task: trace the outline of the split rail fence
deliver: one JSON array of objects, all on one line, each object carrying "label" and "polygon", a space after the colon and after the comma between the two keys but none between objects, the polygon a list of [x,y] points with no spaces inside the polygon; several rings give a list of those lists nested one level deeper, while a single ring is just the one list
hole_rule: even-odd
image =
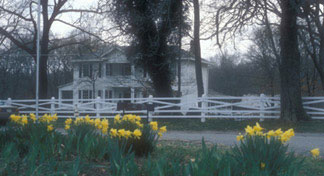
[{"label": "split rail fence", "polygon": [[[266,119],[270,118],[275,119],[280,117],[280,97],[267,97],[262,94],[260,96],[240,97],[210,97],[204,96],[196,98],[162,98],[150,96],[147,98],[128,98],[102,99],[99,97],[95,99],[80,99],[76,100],[70,99],[57,99],[53,98],[49,99],[39,99],[39,111],[40,115],[45,114],[56,114],[61,118],[90,115],[91,117],[106,118],[112,118],[117,114],[123,113],[123,110],[117,108],[118,102],[127,102],[131,103],[132,108],[126,108],[124,113],[133,113],[141,115],[144,118],[149,117],[149,121],[153,118],[200,118],[203,123],[206,118],[232,118],[236,119],[253,118]],[[303,105],[308,114],[314,119],[320,119],[324,120],[324,97],[303,97]],[[35,113],[36,107],[36,103],[35,99],[15,100],[9,98],[6,100],[0,100],[0,106],[13,106],[18,108],[21,114]],[[147,105],[154,106],[154,110],[148,112]]]}]

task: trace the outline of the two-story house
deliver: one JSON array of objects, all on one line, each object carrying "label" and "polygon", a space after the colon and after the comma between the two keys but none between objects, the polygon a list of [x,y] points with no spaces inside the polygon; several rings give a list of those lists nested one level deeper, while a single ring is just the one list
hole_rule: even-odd
[{"label": "two-story house", "polygon": [[[89,56],[89,55],[72,60],[73,70],[73,82],[59,86],[59,99],[72,99],[76,101],[79,99],[90,99],[100,97],[104,99],[119,98],[126,98],[147,97],[150,89],[150,80],[146,71],[140,67],[135,66],[127,57],[124,50],[120,47],[116,47],[111,49],[101,56]],[[182,96],[188,98],[197,96],[197,89],[195,75],[195,64],[194,57],[187,53],[183,55],[181,62],[181,90]],[[207,61],[203,59],[202,65],[203,78],[205,93],[208,93],[208,66],[211,64]],[[178,80],[176,76],[176,78],[172,86],[174,90],[177,90]],[[174,72],[174,74],[177,75],[177,62],[172,65]]]}]

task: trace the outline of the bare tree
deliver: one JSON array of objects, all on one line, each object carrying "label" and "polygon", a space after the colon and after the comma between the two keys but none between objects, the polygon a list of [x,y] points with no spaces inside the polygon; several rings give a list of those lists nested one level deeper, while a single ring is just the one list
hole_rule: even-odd
[{"label": "bare tree", "polygon": [[[73,8],[72,4],[69,4],[67,0],[41,0],[42,31],[41,35],[40,46],[41,57],[40,58],[40,98],[47,98],[48,85],[47,68],[47,62],[51,51],[75,43],[65,43],[60,45],[52,46],[50,44],[53,39],[51,36],[51,30],[54,22],[58,22],[64,24],[82,31],[91,34],[78,25],[82,21],[82,17],[87,13],[101,13],[96,9],[79,9]],[[36,62],[36,49],[37,33],[41,32],[37,30],[37,25],[35,19],[37,2],[34,0],[4,0],[0,5],[0,10],[3,14],[2,22],[0,24],[0,34],[33,57]],[[62,14],[73,13],[79,14],[79,19],[74,22],[70,22],[63,19]],[[27,35],[33,36],[27,41],[21,37]]]},{"label": "bare tree", "polygon": [[322,86],[323,91],[324,89],[324,22],[323,18],[324,12],[321,10],[324,6],[324,2],[319,0],[313,1],[305,1],[302,7],[303,11],[299,15],[302,19],[299,25],[300,30],[299,33],[299,40],[303,43],[306,50],[308,54],[312,60],[321,80]]},{"label": "bare tree", "polygon": [[201,56],[200,39],[200,17],[199,0],[193,0],[194,10],[194,38],[193,42],[195,59],[195,68],[196,76],[198,97],[201,97],[204,93],[203,83],[202,72]]},{"label": "bare tree", "polygon": [[[298,49],[297,31],[297,27],[296,23],[297,19],[297,11],[300,7],[300,2],[293,0],[268,0],[270,1],[251,0],[247,1],[243,0],[230,0],[232,1],[227,1],[219,7],[215,16],[216,26],[215,34],[219,45],[222,40],[219,38],[223,33],[223,40],[227,34],[235,36],[237,32],[241,32],[245,27],[254,24],[265,25],[268,29],[272,29],[268,27],[274,23],[269,22],[269,13],[280,21],[280,54],[276,52],[276,57],[280,59],[281,97],[281,119],[292,121],[309,119],[303,108],[301,99],[300,76],[300,65]],[[275,52],[275,47],[272,41],[272,47]],[[269,34],[273,31],[268,30]]]}]

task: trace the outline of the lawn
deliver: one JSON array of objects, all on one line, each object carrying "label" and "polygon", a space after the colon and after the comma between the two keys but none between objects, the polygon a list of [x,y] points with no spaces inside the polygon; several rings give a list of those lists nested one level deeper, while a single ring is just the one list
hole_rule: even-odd
[{"label": "lawn", "polygon": [[207,130],[214,131],[229,131],[242,132],[247,125],[253,126],[257,122],[259,122],[261,126],[267,129],[275,129],[282,128],[282,130],[286,130],[292,128],[297,132],[302,133],[324,133],[324,120],[315,120],[291,123],[284,122],[280,120],[274,119],[267,119],[260,123],[258,119],[246,119],[242,120],[224,119],[206,119],[206,122],[202,123],[199,119],[153,119],[158,121],[160,125],[167,125],[169,130],[190,131],[202,131]]},{"label": "lawn", "polygon": [[[324,133],[324,120],[315,120],[291,123],[284,122],[280,120],[276,119],[267,119],[262,122],[259,121],[259,119],[246,119],[242,120],[226,119],[206,119],[206,122],[202,123],[199,119],[152,119],[158,122],[162,126],[167,126],[168,130],[185,131],[211,131],[234,132],[242,132],[247,125],[253,126],[257,122],[259,122],[261,126],[267,129],[276,129],[281,128],[282,130],[286,130],[292,128],[299,133]],[[58,119],[58,126],[64,128],[64,119]],[[114,120],[109,119],[110,124]]]}]

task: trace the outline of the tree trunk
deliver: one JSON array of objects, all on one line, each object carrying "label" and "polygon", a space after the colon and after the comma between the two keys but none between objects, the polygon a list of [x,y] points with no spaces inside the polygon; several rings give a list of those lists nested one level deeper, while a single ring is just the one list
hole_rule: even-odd
[{"label": "tree trunk", "polygon": [[281,91],[281,119],[288,121],[308,120],[309,119],[303,107],[302,102],[301,96],[300,75],[300,58],[298,49],[297,30],[296,20],[297,18],[297,9],[296,5],[297,3],[290,0],[282,0],[281,3],[282,14],[280,26],[280,33],[281,61],[280,65]]},{"label": "tree trunk", "polygon": [[193,0],[194,8],[194,49],[195,61],[195,65],[196,79],[197,83],[198,97],[200,97],[204,94],[203,81],[202,74],[201,57],[200,38],[200,17],[199,0]]},{"label": "tree trunk", "polygon": [[48,81],[47,68],[48,70],[47,64],[49,51],[48,50],[49,36],[49,32],[45,31],[44,30],[43,35],[40,45],[41,49],[40,50],[40,54],[39,73],[39,98],[41,99],[45,99],[49,98],[48,95]]},{"label": "tree trunk", "polygon": [[[160,44],[158,51],[151,57],[147,60],[152,61],[148,64],[151,65],[148,67],[151,78],[153,82],[153,87],[155,92],[155,96],[160,97],[172,97],[173,93],[171,85],[171,77],[170,66],[166,61],[165,55],[162,53],[166,51],[166,41],[161,41]],[[162,36],[159,40],[164,40]]]},{"label": "tree trunk", "polygon": [[317,70],[319,74],[321,80],[322,90],[324,90],[324,35],[322,32],[320,35],[320,43],[319,60],[317,64],[315,59],[314,63],[315,67]]}]

